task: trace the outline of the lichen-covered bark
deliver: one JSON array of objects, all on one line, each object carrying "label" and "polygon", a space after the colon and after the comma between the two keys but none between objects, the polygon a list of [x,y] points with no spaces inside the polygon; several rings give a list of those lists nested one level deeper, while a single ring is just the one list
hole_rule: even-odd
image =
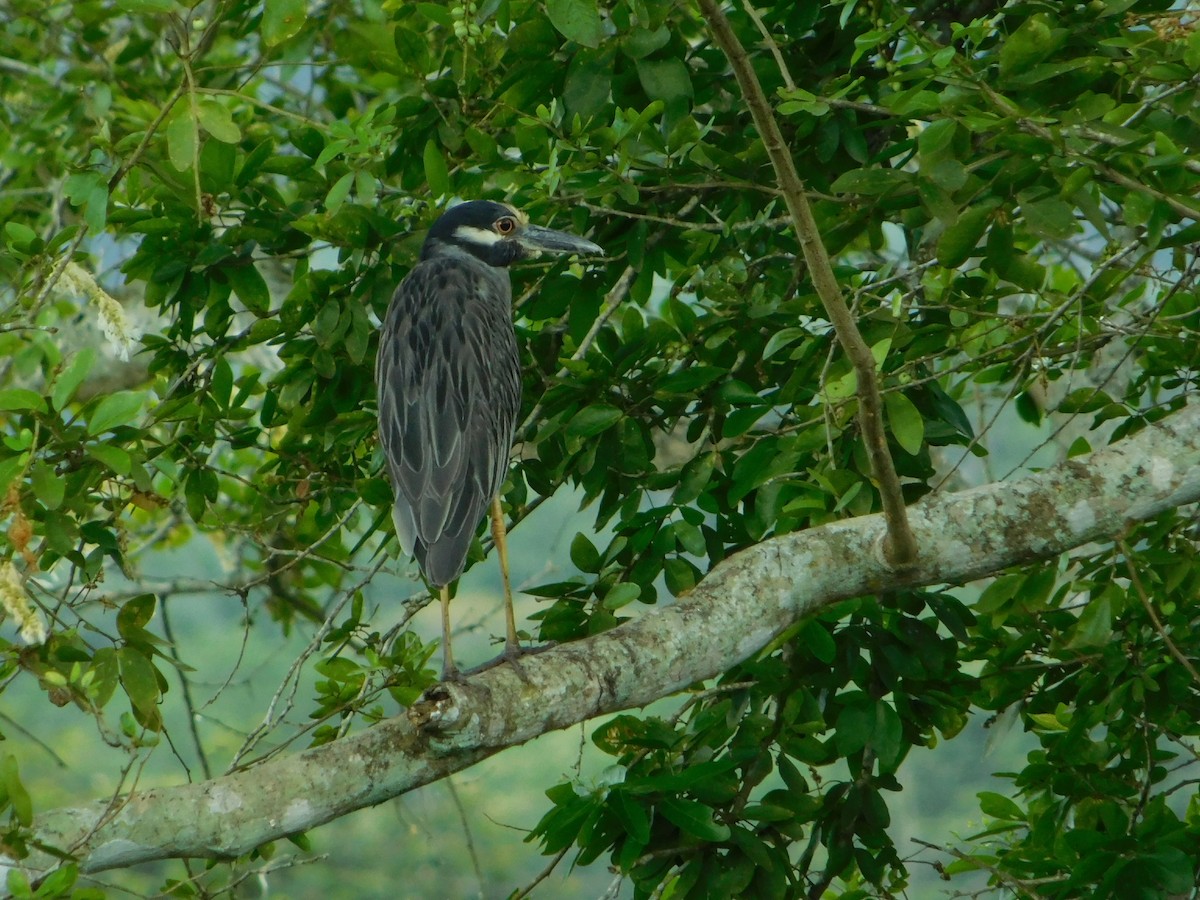
[{"label": "lichen-covered bark", "polygon": [[[595,716],[639,706],[716,675],[761,649],[800,617],[835,601],[900,585],[966,582],[1018,563],[1051,557],[1085,543],[1117,536],[1127,524],[1200,499],[1200,406],[1191,406],[1113,446],[1023,479],[929,498],[908,510],[920,551],[918,563],[898,574],[887,567],[880,548],[885,530],[881,516],[862,517],[766,541],[719,564],[687,598],[596,637],[522,659],[520,673],[506,665],[479,674],[467,682],[437,688],[409,712],[355,736],[204,783],[139,791],[115,805],[101,804],[49,811],[34,824],[39,843],[74,855],[88,872],[170,857],[222,857],[242,854],[264,842],[312,827],[466,768],[499,750]],[[36,870],[53,865],[51,856],[40,854],[20,864]]]}]

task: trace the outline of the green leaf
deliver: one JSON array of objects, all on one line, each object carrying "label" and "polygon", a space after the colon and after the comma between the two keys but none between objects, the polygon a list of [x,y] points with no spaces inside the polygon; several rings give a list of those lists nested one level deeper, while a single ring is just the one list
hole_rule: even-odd
[{"label": "green leaf", "polygon": [[195,163],[198,153],[198,138],[195,121],[187,111],[182,111],[171,119],[165,128],[168,156],[173,166],[181,172],[191,169]]},{"label": "green leaf", "polygon": [[42,462],[38,462],[32,467],[31,482],[35,496],[44,507],[49,510],[57,509],[61,504],[65,495],[65,480],[56,473],[53,468]]},{"label": "green leaf", "polygon": [[76,863],[68,862],[62,864],[49,875],[41,881],[35,897],[42,898],[69,898],[83,900],[78,894],[73,894],[70,890],[77,880],[78,874],[78,867]]},{"label": "green leaf", "polygon": [[118,631],[121,635],[126,637],[134,630],[142,630],[153,619],[157,605],[157,599],[154,594],[146,593],[137,596],[125,602],[118,613],[117,620]]},{"label": "green leaf", "polygon": [[716,455],[713,451],[695,457],[685,465],[680,477],[679,483],[672,497],[673,502],[681,505],[688,504],[696,500],[709,484],[715,469]]},{"label": "green leaf", "polygon": [[1025,20],[1004,42],[999,55],[1001,75],[1006,76],[1019,74],[1043,60],[1053,52],[1058,42],[1050,24],[1050,17],[1045,13],[1038,13]]},{"label": "green leaf", "polygon": [[1074,209],[1071,205],[1056,197],[1041,200],[1021,203],[1021,214],[1028,228],[1035,234],[1041,237],[1056,240],[1067,238],[1077,231],[1078,225],[1074,216]]},{"label": "green leaf", "polygon": [[307,0],[265,0],[262,21],[262,36],[268,46],[276,46],[297,34],[304,25],[307,17]]},{"label": "green leaf", "polygon": [[831,190],[837,193],[855,193],[867,195],[879,194],[910,186],[912,178],[911,174],[900,170],[887,168],[851,169],[838,177],[831,186]]},{"label": "green leaf", "polygon": [[131,646],[125,646],[117,651],[121,684],[136,711],[140,713],[139,721],[144,724],[157,720],[157,705],[160,698],[158,675],[154,665],[141,649]]},{"label": "green leaf", "polygon": [[454,22],[449,9],[445,5],[428,2],[415,3],[416,10],[431,21],[444,27],[451,28]]},{"label": "green leaf", "polygon": [[917,407],[901,391],[889,391],[884,394],[884,399],[889,428],[893,436],[903,449],[911,455],[917,455],[922,447],[925,432],[924,421]]},{"label": "green leaf", "polygon": [[696,568],[687,560],[679,558],[667,559],[663,564],[664,579],[668,590],[675,596],[680,596],[693,588],[698,580]]},{"label": "green leaf", "polygon": [[547,0],[546,5],[547,14],[554,28],[566,38],[593,49],[598,47],[604,36],[603,27],[596,0]]},{"label": "green leaf", "polygon": [[767,822],[783,822],[795,819],[796,815],[792,810],[786,807],[767,803],[750,803],[743,810],[744,817],[750,821]]},{"label": "green leaf", "polygon": [[336,214],[345,201],[354,182],[354,171],[347,171],[333,185],[327,193],[324,201],[326,209],[330,214]]},{"label": "green leaf", "polygon": [[51,402],[55,410],[62,411],[70,400],[79,386],[89,375],[96,358],[96,351],[94,347],[86,346],[75,353],[67,367],[58,374],[53,383],[51,395]]},{"label": "green leaf", "polygon": [[5,233],[9,237],[11,246],[22,247],[27,247],[37,239],[37,233],[30,227],[22,223],[14,221],[9,221],[5,223]]},{"label": "green leaf", "polygon": [[853,756],[868,748],[872,749],[877,755],[881,772],[893,772],[902,760],[908,747],[903,737],[903,727],[899,716],[889,703],[881,700],[871,700],[861,693],[847,699],[847,705],[838,716],[835,725],[834,743],[839,753],[845,756]]},{"label": "green leaf", "polygon": [[1030,713],[1028,717],[1037,727],[1033,730],[1036,732],[1066,732],[1069,728],[1068,724],[1061,721],[1055,713]]},{"label": "green leaf", "polygon": [[670,374],[663,378],[656,386],[656,390],[664,394],[690,394],[701,388],[710,386],[726,372],[721,367],[700,365],[686,367]]},{"label": "green leaf", "polygon": [[233,120],[230,110],[215,99],[209,98],[202,98],[199,102],[197,108],[199,123],[214,138],[225,143],[238,143],[241,138],[240,130]]},{"label": "green leaf", "polygon": [[6,887],[9,894],[16,900],[33,900],[33,891],[27,877],[22,870],[15,867],[7,867]]},{"label": "green leaf", "polygon": [[967,173],[966,167],[956,159],[942,159],[929,164],[922,164],[921,173],[939,188],[948,193],[952,193],[959,190],[966,183]]},{"label": "green leaf", "polygon": [[785,327],[772,333],[763,351],[763,360],[768,359],[775,355],[780,349],[798,341],[810,339],[814,336],[807,330],[796,327]]},{"label": "green leaf", "polygon": [[600,554],[587,536],[582,533],[577,533],[571,542],[570,551],[570,557],[573,564],[583,572],[592,573],[599,572],[601,564]]},{"label": "green leaf", "polygon": [[106,177],[101,172],[89,171],[74,174],[67,178],[64,189],[72,205],[83,208],[85,221],[89,229],[94,233],[98,233],[104,229],[107,218],[108,186]]},{"label": "green leaf", "polygon": [[705,556],[707,548],[703,533],[700,527],[688,521],[682,520],[674,523],[673,528],[677,540],[684,550],[694,556],[701,557]]},{"label": "green leaf", "polygon": [[675,58],[662,60],[653,60],[645,59],[637,60],[636,65],[639,79],[647,95],[652,99],[668,102],[693,97],[693,88],[689,72],[682,60]]},{"label": "green leaf", "polygon": [[609,100],[613,70],[613,57],[612,52],[581,50],[573,56],[568,69],[563,91],[563,99],[569,112],[587,116],[597,114]]},{"label": "green leaf", "polygon": [[137,417],[145,400],[145,393],[130,391],[120,391],[102,399],[88,421],[88,434],[94,436],[130,423]]},{"label": "green leaf", "polygon": [[327,658],[317,662],[314,667],[318,673],[334,681],[342,683],[360,683],[364,675],[362,667],[352,660],[340,656]]},{"label": "green leaf", "polygon": [[1029,255],[1019,253],[1014,255],[1001,266],[997,267],[997,273],[1019,287],[1031,291],[1039,291],[1047,276],[1047,269]]},{"label": "green leaf", "polygon": [[177,7],[175,0],[117,0],[116,5],[118,9],[137,14],[155,14],[170,13],[176,11]]},{"label": "green leaf", "polygon": [[258,314],[264,314],[269,311],[271,301],[269,289],[264,278],[251,261],[245,264],[229,266],[223,270],[230,282],[236,294],[249,310]]},{"label": "green leaf", "polygon": [[623,582],[614,586],[604,597],[602,605],[605,609],[614,610],[621,608],[638,599],[641,595],[642,590],[640,586],[633,583]]},{"label": "green leaf", "polygon": [[837,644],[824,626],[815,621],[808,621],[802,628],[796,641],[799,645],[807,648],[818,661],[828,664],[832,663],[836,655]]},{"label": "green leaf", "polygon": [[119,682],[119,665],[116,652],[112,647],[101,647],[96,652],[88,670],[91,680],[88,694],[97,707],[103,708],[114,695]]},{"label": "green leaf", "polygon": [[129,452],[118,446],[110,444],[97,444],[89,446],[87,450],[88,454],[99,461],[118,474],[128,476],[132,470],[132,458]]},{"label": "green leaf", "polygon": [[985,791],[977,793],[980,809],[984,814],[997,819],[1016,821],[1024,821],[1026,817],[1025,813],[1013,800],[998,793]]},{"label": "green leaf", "polygon": [[623,414],[619,409],[605,404],[596,404],[582,409],[571,419],[566,428],[567,433],[574,436],[594,436],[606,430],[620,420]]},{"label": "green leaf", "polygon": [[917,145],[920,155],[925,158],[933,158],[941,155],[951,147],[957,131],[957,124],[955,120],[950,118],[943,118],[934,121],[920,131],[917,138]]},{"label": "green leaf", "polygon": [[44,399],[41,394],[31,390],[22,388],[12,388],[0,391],[0,410],[14,411],[19,410],[29,410],[41,412],[46,410]]},{"label": "green leaf", "polygon": [[359,169],[354,172],[355,185],[355,189],[359,202],[368,203],[375,197],[378,187],[378,182],[374,175],[365,169]]},{"label": "green leaf", "polygon": [[674,824],[687,834],[704,841],[721,842],[728,840],[730,836],[730,830],[728,826],[714,822],[712,808],[696,801],[666,796],[659,804],[657,808],[667,820]]},{"label": "green leaf", "polygon": [[320,152],[316,157],[313,163],[314,168],[321,170],[331,161],[340,156],[353,144],[349,139],[337,139],[328,141]]},{"label": "green leaf", "polygon": [[3,787],[13,811],[15,817],[20,824],[27,827],[33,822],[33,810],[31,798],[20,779],[17,760],[13,755],[7,754],[0,758],[0,783]]},{"label": "green leaf", "polygon": [[636,27],[630,30],[622,40],[622,48],[626,55],[635,60],[640,59],[662,49],[670,40],[670,30],[666,25],[661,25],[653,30],[645,28]]},{"label": "green leaf", "polygon": [[436,142],[431,139],[426,143],[423,154],[423,163],[426,180],[431,196],[436,198],[448,195],[450,191],[449,175],[446,163]]},{"label": "green leaf", "polygon": [[1120,591],[1116,586],[1110,584],[1097,596],[1093,597],[1083,610],[1068,642],[1068,648],[1079,649],[1107,646],[1113,634],[1114,606],[1119,598]]},{"label": "green leaf", "polygon": [[938,263],[947,268],[956,268],[964,263],[974,254],[975,248],[990,224],[992,213],[998,205],[998,200],[979,204],[963,212],[953,224],[947,227],[938,240],[936,252]]},{"label": "green leaf", "polygon": [[608,798],[610,807],[626,833],[636,841],[644,845],[650,838],[650,819],[642,805],[625,791],[619,790],[612,790]]}]

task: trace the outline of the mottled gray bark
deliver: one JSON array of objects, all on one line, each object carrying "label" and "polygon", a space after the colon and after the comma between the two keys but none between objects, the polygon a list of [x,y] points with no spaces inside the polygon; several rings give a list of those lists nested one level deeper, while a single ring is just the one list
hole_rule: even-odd
[{"label": "mottled gray bark", "polygon": [[[139,791],[116,802],[50,811],[38,817],[35,827],[38,842],[74,855],[86,872],[172,857],[222,857],[240,855],[265,842],[319,825],[365,806],[375,804],[469,766],[499,750],[596,716],[642,705],[716,675],[761,649],[799,618],[841,599],[902,586],[964,583],[1015,564],[1052,557],[1083,544],[1117,537],[1127,524],[1200,499],[1200,406],[1191,406],[1109,448],[1064,463],[1027,478],[929,498],[908,510],[920,552],[916,565],[898,573],[888,569],[880,549],[885,527],[880,515],[852,519],[763,542],[720,563],[683,601],[648,613],[608,633],[525,658],[519,674],[507,664],[479,674],[463,684],[436,688],[409,712],[358,735],[207,782]],[[22,863],[35,871],[54,864],[51,857],[40,853]]]}]

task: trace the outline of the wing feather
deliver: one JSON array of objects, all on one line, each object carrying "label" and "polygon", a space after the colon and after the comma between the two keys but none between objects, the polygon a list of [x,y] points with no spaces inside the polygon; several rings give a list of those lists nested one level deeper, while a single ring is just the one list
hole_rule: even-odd
[{"label": "wing feather", "polygon": [[394,520],[403,549],[413,553],[427,578],[435,585],[449,584],[462,572],[472,537],[506,475],[520,397],[520,362],[511,320],[511,293],[507,275],[472,258],[440,256],[416,265],[394,294],[381,335],[376,371],[381,440],[395,494]]}]

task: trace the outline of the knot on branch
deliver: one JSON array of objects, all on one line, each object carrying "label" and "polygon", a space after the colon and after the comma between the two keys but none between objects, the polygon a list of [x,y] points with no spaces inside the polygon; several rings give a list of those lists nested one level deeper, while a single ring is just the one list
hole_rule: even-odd
[{"label": "knot on branch", "polygon": [[428,733],[443,734],[461,730],[469,718],[465,711],[470,708],[471,692],[470,683],[451,681],[437,684],[424,692],[408,710],[407,715],[410,724],[417,730]]}]

